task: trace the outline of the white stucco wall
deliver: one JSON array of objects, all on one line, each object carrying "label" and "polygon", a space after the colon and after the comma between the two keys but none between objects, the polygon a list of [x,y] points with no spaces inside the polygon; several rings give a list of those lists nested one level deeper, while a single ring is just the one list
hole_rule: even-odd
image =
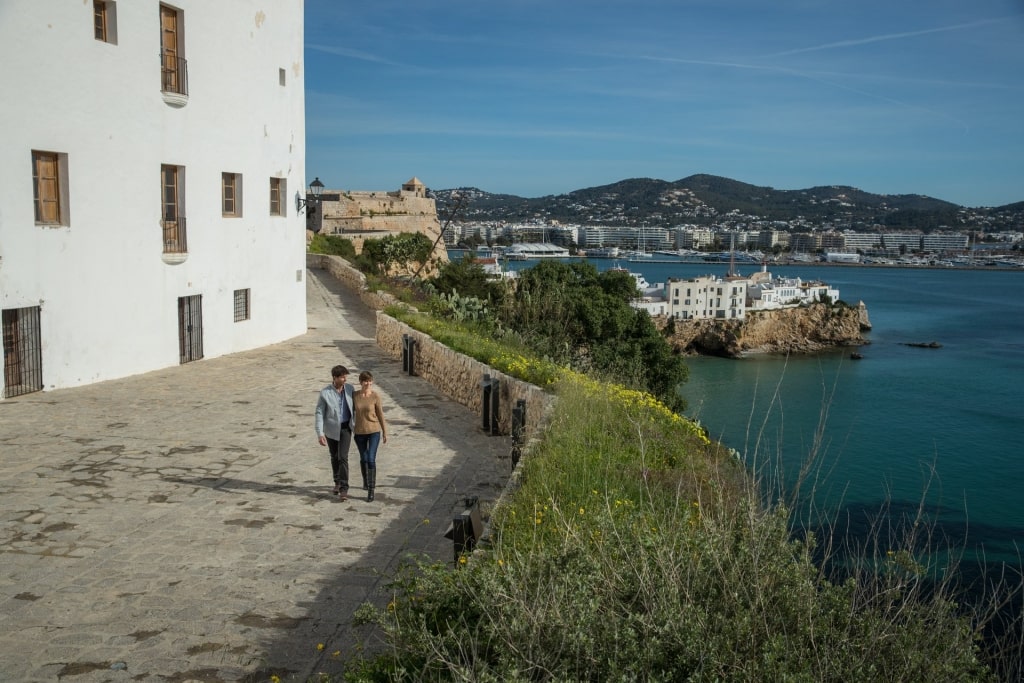
[{"label": "white stucco wall", "polygon": [[[292,0],[178,0],[172,5],[183,13],[184,51],[188,66],[188,100],[183,107],[168,105],[161,94],[159,1],[117,0],[117,44],[94,39],[92,2],[4,0],[0,4],[0,184],[0,308],[41,307],[43,389],[70,387],[179,364],[178,297],[202,295],[203,353],[208,358],[281,341],[305,333],[305,219],[295,211],[295,193],[304,187],[303,3]],[[70,226],[42,228],[34,223],[32,150],[67,154]],[[161,163],[184,166],[188,251],[184,263],[170,264],[164,261],[161,225]],[[224,218],[221,212],[221,172],[242,174],[242,217]],[[269,216],[269,177],[286,177],[285,217]],[[251,289],[251,320],[233,322],[233,291]]]}]

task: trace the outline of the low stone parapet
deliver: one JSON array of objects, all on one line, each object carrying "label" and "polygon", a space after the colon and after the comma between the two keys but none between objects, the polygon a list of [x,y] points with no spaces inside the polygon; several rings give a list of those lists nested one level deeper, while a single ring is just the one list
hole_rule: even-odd
[{"label": "low stone parapet", "polygon": [[427,380],[447,396],[481,416],[480,428],[484,428],[482,417],[484,413],[485,377],[490,384],[490,398],[496,389],[497,401],[489,404],[488,409],[497,405],[492,417],[500,434],[512,434],[513,412],[521,400],[525,409],[524,439],[529,439],[539,433],[547,418],[554,397],[536,386],[500,372],[484,363],[457,352],[382,311],[386,306],[402,304],[388,293],[367,291],[365,276],[341,257],[307,253],[307,267],[325,270],[347,287],[358,293],[362,301],[369,307],[377,311],[376,343],[384,352],[396,360],[402,358],[404,339],[407,336],[415,341],[412,350],[412,363],[414,374]]},{"label": "low stone parapet", "polygon": [[553,397],[538,387],[500,372],[486,364],[455,351],[383,312],[378,310],[376,337],[378,347],[395,359],[401,359],[406,336],[414,340],[412,363],[416,375],[424,378],[449,397],[480,415],[484,415],[485,380],[489,383],[492,393],[496,388],[498,409],[494,414],[499,432],[506,435],[512,432],[513,410],[521,399],[525,408],[525,434],[527,438],[535,434],[546,416]]}]

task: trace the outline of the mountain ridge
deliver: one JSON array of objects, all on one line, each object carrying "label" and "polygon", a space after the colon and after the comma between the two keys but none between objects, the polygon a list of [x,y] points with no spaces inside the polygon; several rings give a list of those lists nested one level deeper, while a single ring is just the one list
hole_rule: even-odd
[{"label": "mountain ridge", "polygon": [[682,223],[706,225],[728,222],[772,221],[844,228],[882,227],[888,229],[920,229],[926,231],[945,229],[1020,229],[1024,219],[1024,201],[999,207],[968,208],[948,201],[917,194],[873,194],[851,186],[826,185],[796,190],[780,190],[707,174],[696,174],[674,181],[646,178],[631,178],[604,185],[534,198],[526,198],[508,194],[493,194],[474,187],[455,188],[431,192],[442,207],[451,205],[456,192],[468,200],[461,220],[522,221],[555,221],[571,223],[663,226],[668,227]]}]

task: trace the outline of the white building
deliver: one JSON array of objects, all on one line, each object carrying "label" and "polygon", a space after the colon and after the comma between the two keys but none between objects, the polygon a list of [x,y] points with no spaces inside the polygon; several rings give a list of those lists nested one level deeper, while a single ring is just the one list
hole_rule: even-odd
[{"label": "white building", "polygon": [[762,266],[762,270],[751,275],[748,282],[746,305],[748,310],[768,310],[792,307],[820,302],[835,302],[839,300],[839,290],[819,281],[804,281],[800,278],[774,277],[767,270],[766,266]]},{"label": "white building", "polygon": [[152,0],[64,1],[4,0],[0,5],[0,55],[2,59],[0,118],[0,301],[3,317],[3,396],[86,384],[262,346],[305,333],[305,229],[295,198],[305,189],[305,154],[302,2],[287,0],[176,0],[173,5]]},{"label": "white building", "polygon": [[502,256],[510,260],[525,260],[545,258],[564,258],[569,256],[568,249],[549,243],[519,243],[510,246],[502,252]]},{"label": "white building", "polygon": [[967,251],[969,244],[969,237],[966,233],[933,233],[921,236],[921,246],[922,250],[930,252]]},{"label": "white building", "polygon": [[669,315],[668,301],[666,295],[666,287],[664,283],[657,283],[653,285],[647,282],[643,274],[636,272],[631,272],[627,269],[617,266],[608,269],[614,271],[624,272],[634,279],[636,286],[636,295],[629,303],[634,308],[646,311],[650,316]]},{"label": "white building", "polygon": [[859,253],[841,252],[825,252],[825,261],[832,263],[861,263],[861,257]]},{"label": "white building", "polygon": [[743,320],[745,315],[747,280],[742,278],[720,278],[710,275],[686,279],[669,279],[666,288],[668,305],[667,314],[680,320],[705,319]]},{"label": "white building", "polygon": [[646,310],[652,315],[665,315],[681,320],[719,319],[724,320],[744,320],[748,311],[779,309],[820,302],[835,302],[839,300],[839,291],[822,282],[806,282],[798,278],[772,277],[763,264],[761,270],[748,277],[732,276],[721,278],[711,275],[685,279],[670,278],[666,286],[660,284],[648,289],[641,288],[642,296],[632,303],[633,307]]},{"label": "white building", "polygon": [[676,231],[676,243],[678,248],[699,250],[710,246],[714,243],[715,235],[714,231],[706,228],[689,227]]}]

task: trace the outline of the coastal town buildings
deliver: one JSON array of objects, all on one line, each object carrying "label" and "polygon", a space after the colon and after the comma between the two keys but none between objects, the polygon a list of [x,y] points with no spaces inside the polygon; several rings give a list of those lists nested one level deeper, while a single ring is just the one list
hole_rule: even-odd
[{"label": "coastal town buildings", "polygon": [[[451,247],[468,238],[489,244],[527,242],[549,242],[569,248],[576,247],[589,256],[617,258],[661,252],[681,252],[728,250],[768,253],[772,259],[815,260],[834,262],[865,262],[865,257],[894,258],[913,256],[948,259],[971,250],[971,237],[966,233],[957,231],[905,232],[879,230],[871,231],[779,228],[780,221],[770,221],[771,229],[758,229],[755,220],[746,228],[729,225],[710,226],[682,225],[669,230],[643,226],[583,226],[530,223],[471,222],[450,224],[445,236],[445,244]],[[1005,232],[988,234],[990,242],[1015,243],[1020,233]],[[829,254],[857,255],[836,257],[829,259]]]},{"label": "coastal town buildings", "polygon": [[586,249],[608,247],[638,251],[652,251],[671,247],[672,241],[668,230],[661,228],[590,225],[579,228],[579,247]]},{"label": "coastal town buildings", "polygon": [[969,245],[969,236],[962,233],[932,233],[920,235],[920,250],[926,252],[962,252],[967,250]]},{"label": "coastal town buildings", "polygon": [[775,310],[800,306],[820,302],[834,302],[839,300],[839,290],[819,281],[805,281],[798,277],[774,277],[763,264],[761,270],[746,277],[737,275],[723,277],[708,275],[689,278],[670,278],[667,283],[648,286],[637,273],[638,297],[631,302],[634,308],[645,310],[652,315],[663,315],[680,320],[743,320],[750,311]]},{"label": "coastal town buildings", "polygon": [[98,0],[75,3],[5,0],[0,6],[0,55],[3,59],[5,94],[0,109],[0,301],[3,324],[3,397],[107,380],[271,344],[305,333],[305,219],[296,200],[306,187],[302,4],[283,0],[177,0],[173,5],[151,0]]},{"label": "coastal town buildings", "polygon": [[707,248],[713,245],[716,235],[712,229],[691,227],[692,228],[684,228],[676,231],[676,241],[675,248],[680,249],[691,249],[698,250]]}]

